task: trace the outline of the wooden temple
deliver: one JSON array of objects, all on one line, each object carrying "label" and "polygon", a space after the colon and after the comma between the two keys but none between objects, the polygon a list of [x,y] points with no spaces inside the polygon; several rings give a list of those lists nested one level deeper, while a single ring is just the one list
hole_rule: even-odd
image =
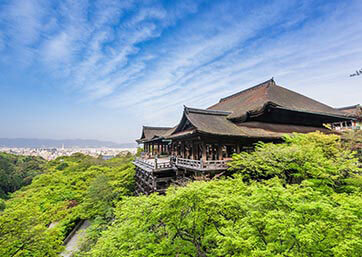
[{"label": "wooden temple", "polygon": [[317,131],[328,133],[334,133],[323,125],[351,120],[345,113],[307,97],[277,85],[272,79],[258,85],[221,99],[218,103],[205,109],[190,108],[185,106],[180,122],[175,127],[143,127],[141,138],[136,141],[144,146],[144,154],[135,160],[137,189],[138,193],[148,194],[154,192],[163,193],[170,184],[185,178],[191,179],[196,176],[205,175],[212,176],[227,170],[227,162],[231,160],[232,154],[252,150],[255,143],[259,141],[268,142],[281,142],[282,136],[293,132],[306,133]]},{"label": "wooden temple", "polygon": [[343,121],[332,123],[332,129],[339,131],[348,130],[361,130],[362,128],[362,106],[360,104],[349,106],[337,108],[339,110],[345,113],[347,113],[345,114],[351,118],[351,119],[347,121]]}]

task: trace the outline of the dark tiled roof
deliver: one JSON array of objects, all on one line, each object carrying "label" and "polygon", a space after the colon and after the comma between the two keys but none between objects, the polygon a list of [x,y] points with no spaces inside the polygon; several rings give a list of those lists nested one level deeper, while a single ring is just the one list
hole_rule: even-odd
[{"label": "dark tiled roof", "polygon": [[280,138],[286,134],[295,132],[304,133],[312,132],[317,130],[326,133],[331,133],[331,130],[326,128],[305,126],[284,124],[277,124],[262,122],[245,122],[237,124],[231,121],[227,118],[229,114],[228,112],[212,111],[185,107],[183,117],[179,125],[180,128],[187,119],[193,127],[186,130],[179,130],[177,127],[167,138],[175,138],[193,134],[197,132],[206,134],[210,134],[222,136],[227,136],[251,138],[268,138],[273,139]]},{"label": "dark tiled roof", "polygon": [[184,107],[184,112],[181,120],[179,124],[172,128],[148,127],[143,127],[142,138],[137,142],[143,142],[160,138],[174,138],[188,136],[195,133],[201,133],[222,136],[226,136],[254,138],[279,138],[285,134],[294,132],[305,133],[316,131],[320,131],[326,133],[331,133],[331,130],[321,127],[313,127],[309,126],[250,121],[245,118],[251,115],[256,115],[263,112],[267,106],[273,106],[274,109],[290,110],[294,112],[301,112],[317,114],[325,116],[334,117],[337,119],[345,118],[349,116],[340,110],[331,107],[280,86],[276,85],[273,79],[260,84],[222,99],[216,104],[206,109],[199,109]]},{"label": "dark tiled roof", "polygon": [[281,135],[295,132],[300,133],[307,133],[311,132],[318,131],[328,134],[330,133],[334,133],[335,132],[327,128],[306,126],[299,125],[281,124],[262,122],[252,121],[250,122],[244,122],[239,124],[240,127],[242,127],[250,129],[260,129],[262,133],[267,133],[271,135],[277,135],[281,136]]},{"label": "dark tiled roof", "polygon": [[359,104],[356,105],[350,106],[337,108],[337,110],[339,110],[354,118],[362,119],[362,106]]},{"label": "dark tiled roof", "polygon": [[149,141],[155,138],[159,138],[163,137],[169,133],[173,128],[169,127],[157,127],[143,126],[143,128],[141,138],[136,142],[142,142]]},{"label": "dark tiled roof", "polygon": [[276,85],[275,81],[272,79],[258,85],[221,99],[218,103],[208,108],[208,110],[219,110],[232,112],[228,118],[233,119],[241,119],[246,116],[248,112],[258,112],[263,110],[266,105],[273,105],[291,110],[322,114],[329,116],[345,116],[345,114],[339,110],[333,108],[329,106],[307,97],[283,87]]},{"label": "dark tiled roof", "polygon": [[240,136],[241,132],[237,125],[227,119],[228,115],[230,115],[230,112],[218,111],[197,109],[185,107],[184,112],[185,116],[196,129],[200,132],[212,134],[232,136]]}]

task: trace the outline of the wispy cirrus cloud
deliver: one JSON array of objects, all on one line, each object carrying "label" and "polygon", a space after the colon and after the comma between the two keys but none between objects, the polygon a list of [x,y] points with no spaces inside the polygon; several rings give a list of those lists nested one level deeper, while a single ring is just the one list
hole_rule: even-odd
[{"label": "wispy cirrus cloud", "polygon": [[[311,86],[304,83],[315,80],[324,76],[334,77],[339,69],[347,63],[342,64],[337,61],[349,54],[353,54],[352,63],[362,54],[358,43],[362,35],[355,32],[360,23],[354,17],[341,19],[348,8],[340,10],[325,10],[329,16],[317,16],[306,21],[303,14],[297,13],[287,16],[291,8],[296,4],[289,1],[284,6],[284,10],[279,6],[280,2],[259,8],[261,14],[269,14],[261,18],[252,11],[238,22],[232,22],[219,33],[211,33],[207,29],[198,34],[191,33],[191,37],[179,37],[176,41],[166,42],[173,47],[167,52],[167,56],[159,58],[150,76],[129,89],[109,98],[109,104],[114,107],[141,106],[144,117],[151,122],[162,115],[162,120],[175,121],[173,113],[183,104],[196,105],[200,107],[205,107],[216,101],[218,97],[231,93],[274,76],[282,80],[291,81],[292,85],[303,92],[301,86],[309,91]],[[201,19],[201,24],[195,23],[196,27],[208,26]],[[346,71],[337,74],[343,79]],[[334,71],[330,73],[332,66]]]},{"label": "wispy cirrus cloud", "polygon": [[362,3],[357,0],[346,3],[339,1],[289,1],[285,0],[263,1],[159,1],[118,0],[96,1],[76,0],[56,1],[35,0],[21,1],[9,0],[4,4],[0,4],[0,49],[2,63],[27,61],[27,69],[35,67],[52,76],[57,87],[77,96],[80,103],[94,103],[99,107],[131,113],[148,123],[157,125],[155,121],[162,120],[165,125],[172,125],[180,118],[174,114],[181,110],[183,104],[198,107],[206,107],[224,96],[253,85],[274,76],[280,84],[333,105],[342,105],[362,98],[361,94],[351,94],[347,100],[338,99],[339,85],[343,85],[345,92],[349,92],[359,85],[360,81],[348,78],[349,71],[355,69],[362,57],[360,45],[362,38],[360,13],[362,9]]},{"label": "wispy cirrus cloud", "polygon": [[2,38],[2,50],[5,51],[5,47],[10,52],[11,56],[6,56],[12,59],[15,55],[19,63],[27,65],[32,58],[35,56],[35,51],[34,47],[40,39],[44,20],[44,12],[45,4],[40,1],[32,1],[21,0],[17,1],[9,1],[5,2],[0,5],[0,23]]}]

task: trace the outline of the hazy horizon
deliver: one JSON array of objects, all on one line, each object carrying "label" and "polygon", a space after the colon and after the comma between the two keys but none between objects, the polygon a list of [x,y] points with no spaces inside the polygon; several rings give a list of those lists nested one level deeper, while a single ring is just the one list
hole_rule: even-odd
[{"label": "hazy horizon", "polygon": [[124,148],[134,148],[139,145],[135,142],[125,142],[105,141],[93,139],[61,139],[39,138],[0,138],[0,147],[17,148],[30,148],[51,147],[55,147],[59,148],[64,146],[65,148],[80,147],[95,147]]},{"label": "hazy horizon", "polygon": [[217,102],[221,98],[247,88],[274,77],[277,84],[334,107],[360,104],[362,97],[362,76],[349,76],[362,68],[362,1],[289,1],[285,0],[271,1],[204,1],[200,0],[164,1],[119,1],[115,0],[101,1],[72,0],[60,1],[32,0],[4,0],[0,4],[0,112],[2,120],[0,124],[0,138],[13,138],[68,139],[81,138],[132,144],[141,134],[142,125],[159,126],[174,126],[181,118],[184,105],[197,108],[205,108]]}]

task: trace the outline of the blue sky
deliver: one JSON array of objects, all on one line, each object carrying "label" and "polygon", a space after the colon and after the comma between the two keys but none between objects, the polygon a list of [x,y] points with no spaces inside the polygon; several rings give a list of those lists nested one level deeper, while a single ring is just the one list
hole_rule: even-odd
[{"label": "blue sky", "polygon": [[278,84],[306,95],[333,106],[353,105],[362,102],[362,76],[348,77],[356,70],[362,68],[362,0],[342,1],[297,1],[289,0],[267,1],[241,0],[205,1],[187,0],[157,1],[145,0],[139,1],[115,0],[103,1],[68,0],[60,1],[38,0],[0,0],[0,137],[71,138],[88,138],[132,143],[140,134],[142,125],[173,126],[180,120],[184,104],[191,107],[205,108],[217,102],[220,98],[274,77]]}]

